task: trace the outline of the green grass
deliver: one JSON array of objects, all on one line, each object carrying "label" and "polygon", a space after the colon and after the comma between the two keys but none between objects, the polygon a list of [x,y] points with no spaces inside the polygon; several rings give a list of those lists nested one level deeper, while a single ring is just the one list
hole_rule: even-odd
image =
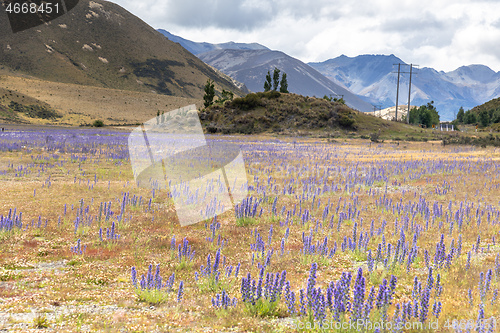
[{"label": "green grass", "polygon": [[240,227],[244,227],[256,225],[258,224],[258,220],[255,218],[247,217],[243,217],[241,218],[237,218],[236,221],[236,225]]},{"label": "green grass", "polygon": [[136,294],[139,302],[144,302],[153,305],[158,305],[166,302],[170,300],[172,297],[171,295],[172,293],[160,290],[154,289],[150,290],[148,289],[144,289],[136,288],[135,291]]}]

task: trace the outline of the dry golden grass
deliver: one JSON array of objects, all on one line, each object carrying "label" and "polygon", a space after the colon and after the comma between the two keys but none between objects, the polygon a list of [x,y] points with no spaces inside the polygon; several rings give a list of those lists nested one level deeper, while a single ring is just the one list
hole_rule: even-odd
[{"label": "dry golden grass", "polygon": [[157,111],[166,112],[195,103],[200,108],[204,103],[198,99],[177,97],[151,93],[146,93],[79,85],[46,81],[27,77],[8,75],[0,75],[0,88],[11,91],[15,94],[27,96],[26,104],[36,100],[46,103],[58,112],[63,117],[54,121],[21,117],[26,121],[35,124],[45,124],[74,125],[89,124],[98,119],[103,120],[105,125],[140,124],[157,116]]},{"label": "dry golden grass", "polygon": [[[0,176],[0,214],[6,215],[11,207],[23,212],[23,222],[29,225],[26,230],[0,231],[0,328],[24,330],[32,326],[32,310],[47,317],[50,329],[60,332],[91,331],[132,331],[137,332],[190,331],[217,332],[221,331],[284,332],[293,331],[285,318],[257,318],[249,316],[241,302],[236,308],[226,311],[215,310],[209,301],[216,294],[194,280],[194,272],[204,265],[208,254],[214,255],[220,246],[205,239],[212,235],[203,222],[182,229],[178,224],[173,208],[165,192],[157,192],[153,200],[151,191],[135,187],[129,161],[105,158],[106,147],[102,146],[100,151],[81,162],[72,162],[69,153],[57,152],[58,158],[53,157],[54,153],[41,150],[4,152],[0,153],[0,172],[15,166]],[[349,193],[341,189],[320,194],[321,207],[311,207],[312,197],[302,200],[302,207],[309,209],[314,219],[319,219],[328,200],[335,206],[341,200],[340,212],[357,198],[364,223],[358,230],[368,231],[373,218],[378,229],[384,219],[389,222],[384,233],[387,243],[395,244],[400,236],[394,229],[394,220],[402,217],[376,205],[375,201],[384,195],[396,202],[418,202],[420,195],[431,205],[435,200],[445,208],[451,199],[455,209],[465,199],[499,208],[500,191],[492,186],[500,183],[494,168],[482,173],[472,167],[500,159],[499,150],[443,147],[435,143],[412,143],[371,145],[362,140],[347,140],[335,143],[313,139],[286,139],[278,143],[280,150],[276,152],[270,137],[236,137],[243,142],[250,185],[267,184],[268,178],[280,188],[292,177],[300,181],[320,179],[329,167],[341,167],[347,170],[329,169],[329,182],[344,181],[357,163],[360,173],[384,163],[420,162],[420,166],[393,176],[385,182],[378,181],[369,187],[358,183]],[[287,217],[279,214],[282,207],[292,210],[302,192],[299,188],[295,194],[284,195],[268,191],[266,200],[261,204],[265,211],[255,227],[238,227],[233,214],[229,212],[217,217],[222,227],[216,232],[226,243],[222,252],[230,266],[241,263],[240,277],[226,287],[231,297],[240,297],[240,278],[250,271],[254,278],[258,272],[249,247],[254,241],[251,231],[258,230],[266,243],[270,226],[275,229],[271,244],[274,251],[269,272],[286,270],[294,292],[306,287],[311,261],[303,260],[301,235],[316,227],[316,222],[300,223],[300,217],[295,217],[283,256],[278,255],[286,227],[280,227]],[[444,287],[441,326],[449,319],[477,319],[479,273],[495,266],[495,255],[500,253],[499,243],[484,253],[472,254],[471,269],[465,270],[465,253],[470,251],[479,231],[473,221],[462,230],[463,242],[462,256],[452,263],[451,268],[440,270]],[[337,242],[337,254],[331,259],[319,260],[318,283],[322,288],[345,272],[367,266],[362,254],[339,250],[343,237],[352,235],[353,221],[345,220],[339,231],[328,227],[329,218],[314,236],[315,242],[328,236],[330,246]],[[130,281],[131,266],[135,266],[139,277],[147,272],[148,264],[159,264],[164,281],[175,271],[176,286],[181,279],[185,282],[184,299],[179,304],[174,293],[163,303],[155,306],[139,301]],[[405,265],[389,273],[381,268],[370,274],[366,272],[367,286],[377,285],[394,273],[398,278],[395,301],[388,311],[392,315],[396,303],[410,300],[414,276],[424,283],[428,273],[420,257],[407,274]],[[440,234],[444,232],[447,249],[452,238],[458,239],[457,229],[451,235],[437,226],[444,218],[437,218],[427,231],[422,231],[417,245],[433,254]],[[196,253],[192,264],[182,267],[169,247],[174,234],[178,243],[186,236]],[[122,223],[116,219],[124,192],[143,197],[141,206],[127,205]],[[426,170],[426,163],[436,161],[462,163],[465,168],[452,172]],[[112,219],[116,222],[119,241],[101,242],[98,235],[99,227],[110,228]],[[485,247],[500,230],[498,225],[487,224],[484,217],[481,233]],[[79,207],[88,208],[87,216],[94,220],[75,232],[74,223]],[[109,221],[97,220],[102,202],[111,202],[115,214]],[[83,255],[74,254],[69,250],[79,240],[88,247]],[[432,192],[445,181],[453,187],[445,196]],[[499,308],[489,304],[485,308],[486,317],[500,315]],[[278,196],[278,217],[272,217],[271,207],[274,196]],[[16,177],[14,168],[29,165],[29,173]],[[474,289],[475,304],[470,308],[467,297],[468,288]],[[369,245],[373,252],[382,236],[374,236]],[[40,163],[32,165],[33,161],[45,161],[44,156],[50,159],[42,172]],[[415,222],[425,226],[424,216],[416,213]],[[416,170],[422,174],[412,179],[408,176]],[[500,287],[499,279],[492,282],[492,289]],[[370,189],[379,193],[375,196],[367,194]],[[260,199],[264,196],[253,191],[252,195]],[[43,226],[36,227],[40,215]],[[408,231],[407,240],[411,241],[413,234]],[[152,210],[147,208],[150,197]]]}]

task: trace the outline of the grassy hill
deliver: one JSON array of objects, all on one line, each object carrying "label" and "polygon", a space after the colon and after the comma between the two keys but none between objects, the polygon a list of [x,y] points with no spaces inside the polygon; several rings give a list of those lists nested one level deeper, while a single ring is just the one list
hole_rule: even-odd
[{"label": "grassy hill", "polygon": [[464,114],[463,121],[469,124],[478,124],[482,127],[487,127],[497,132],[500,131],[500,98],[497,98],[475,107]]},{"label": "grassy hill", "polygon": [[222,76],[179,45],[170,41],[154,29],[116,4],[100,0],[81,0],[76,7],[67,14],[46,24],[18,33],[13,34],[5,15],[0,21],[0,69],[13,71],[50,81],[116,89],[156,93],[189,98],[202,98],[204,85],[209,78],[215,81],[216,90],[220,91],[224,89],[240,93],[238,88],[226,77]]},{"label": "grassy hill", "polygon": [[353,110],[342,103],[330,101],[323,99],[292,94],[281,94],[277,92],[249,94],[243,98],[236,98],[232,101],[226,101],[223,105],[216,104],[201,111],[200,118],[208,133],[235,133],[250,134],[271,133],[278,133],[286,135],[306,135],[331,137],[342,136],[359,136],[364,138],[379,137],[385,139],[403,140],[407,139],[416,140],[428,140],[439,139],[442,134],[401,123],[389,121]]},{"label": "grassy hill", "polygon": [[496,98],[481,105],[477,106],[472,109],[473,110],[477,113],[479,113],[483,110],[489,111],[492,110],[500,110],[500,98]]}]

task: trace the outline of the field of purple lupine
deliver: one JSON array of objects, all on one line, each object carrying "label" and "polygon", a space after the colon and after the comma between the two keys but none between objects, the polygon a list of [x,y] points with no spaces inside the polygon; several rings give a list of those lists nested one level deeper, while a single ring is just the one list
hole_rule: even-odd
[{"label": "field of purple lupine", "polygon": [[500,159],[499,149],[409,142],[374,144],[364,140],[347,139],[329,140],[243,136],[207,136],[207,140],[222,140],[240,147],[244,155],[250,195],[233,210],[191,226],[181,228],[176,216],[172,192],[140,188],[135,184],[128,153],[126,131],[87,129],[20,128],[0,132],[0,330],[23,331],[41,329],[57,332],[99,331],[148,332],[192,331],[215,332],[496,332],[500,330]]}]

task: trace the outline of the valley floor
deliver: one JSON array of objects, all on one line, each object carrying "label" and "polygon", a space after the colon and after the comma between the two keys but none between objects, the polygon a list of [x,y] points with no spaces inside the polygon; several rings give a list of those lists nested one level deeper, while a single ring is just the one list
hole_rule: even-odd
[{"label": "valley floor", "polygon": [[[358,139],[331,140],[245,136],[207,136],[207,141],[222,140],[241,149],[245,163],[251,201],[239,203],[236,216],[233,210],[191,226],[180,227],[173,202],[176,196],[165,190],[152,190],[136,187],[127,146],[128,131],[117,130],[11,126],[0,137],[0,330],[24,332],[44,328],[49,332],[226,332],[355,331],[375,332],[379,323],[401,328],[401,332],[451,332],[499,329],[500,317],[498,294],[500,279],[500,149],[463,146],[443,146],[438,142],[373,143]],[[335,329],[360,319],[367,325],[357,329]]]}]

